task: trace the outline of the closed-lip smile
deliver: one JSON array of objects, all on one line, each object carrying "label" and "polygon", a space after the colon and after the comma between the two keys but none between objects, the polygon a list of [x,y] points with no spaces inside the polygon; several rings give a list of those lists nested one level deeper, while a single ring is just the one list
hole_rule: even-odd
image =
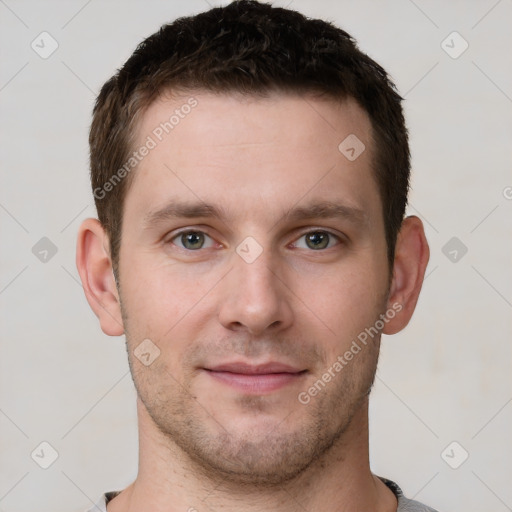
[{"label": "closed-lip smile", "polygon": [[263,364],[253,365],[243,362],[231,362],[203,368],[213,379],[245,393],[252,394],[264,394],[275,391],[300,379],[307,371],[307,370],[294,367],[283,363],[275,362],[271,362]]}]

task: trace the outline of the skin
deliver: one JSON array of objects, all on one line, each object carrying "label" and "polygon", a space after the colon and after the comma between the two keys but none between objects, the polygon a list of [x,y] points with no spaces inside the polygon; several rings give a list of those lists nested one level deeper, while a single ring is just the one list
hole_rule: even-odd
[{"label": "skin", "polygon": [[[112,336],[125,334],[130,365],[138,394],[139,472],[136,480],[108,505],[109,512],[151,510],[296,511],[299,505],[309,511],[393,511],[398,506],[392,492],[370,471],[368,453],[368,396],[376,370],[381,335],[375,336],[306,405],[298,400],[350,347],[353,340],[395,305],[401,308],[382,328],[387,335],[405,328],[416,305],[428,259],[428,247],[420,219],[406,217],[399,235],[393,269],[388,264],[381,201],[371,166],[373,146],[369,116],[352,100],[338,102],[274,93],[265,99],[196,91],[180,97],[161,96],[144,114],[137,133],[141,145],[157,126],[194,95],[199,104],[139,163],[125,199],[119,267],[119,290],[114,279],[106,234],[97,219],[85,219],[78,234],[77,264],[89,304],[98,317],[103,331]],[[302,372],[278,389],[246,392],[218,380],[208,369],[232,361],[254,365],[274,362],[287,364]],[[151,214],[170,205],[205,205],[216,206],[222,216],[162,216],[151,224]],[[337,147],[350,134],[355,134],[367,147],[355,161],[349,161]],[[145,338],[159,348],[159,356],[147,367],[133,353]],[[250,264],[235,251],[240,246],[254,256],[256,244],[239,246],[248,237],[253,237],[263,252]],[[308,207],[326,203],[339,206],[339,216],[323,216]],[[204,233],[198,244],[183,246],[182,230]],[[310,248],[305,235],[315,233],[320,249]]]}]

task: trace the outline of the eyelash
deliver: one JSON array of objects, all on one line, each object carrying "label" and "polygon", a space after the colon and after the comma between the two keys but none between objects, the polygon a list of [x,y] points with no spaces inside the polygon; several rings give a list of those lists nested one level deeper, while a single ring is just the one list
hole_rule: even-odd
[{"label": "eyelash", "polygon": [[314,230],[309,230],[301,234],[293,243],[296,244],[300,239],[304,238],[307,234],[320,233],[327,234],[329,237],[329,246],[334,239],[336,245],[327,247],[323,249],[319,249],[315,250],[310,248],[306,248],[313,252],[322,252],[332,248],[333,247],[338,245],[342,242],[341,237],[328,230],[322,229],[312,229]]},{"label": "eyelash", "polygon": [[[215,240],[205,232],[201,230],[186,229],[181,231],[177,233],[169,239],[169,243],[171,243],[175,246],[174,240],[178,239],[182,236],[189,233],[196,233],[205,235],[207,237],[213,241]],[[195,251],[184,247],[176,246],[180,249],[184,251],[191,252],[197,252],[203,248],[200,249]]]},{"label": "eyelash", "polygon": [[[185,229],[175,234],[167,241],[176,246],[181,250],[192,253],[201,251],[203,249],[209,249],[209,247],[205,248],[202,247],[199,249],[194,250],[179,246],[174,243],[175,240],[180,238],[183,235],[189,233],[194,233],[203,234],[214,242],[216,241],[203,230]],[[334,233],[328,230],[319,228],[317,229],[310,229],[304,232],[292,243],[295,244],[304,237],[309,234],[316,233],[325,233],[330,237],[329,244],[330,244],[333,238],[336,242],[335,246],[340,245],[343,241],[341,236]],[[327,247],[327,248],[315,250],[313,249],[308,249],[312,252],[322,252],[332,248],[333,246]]]}]

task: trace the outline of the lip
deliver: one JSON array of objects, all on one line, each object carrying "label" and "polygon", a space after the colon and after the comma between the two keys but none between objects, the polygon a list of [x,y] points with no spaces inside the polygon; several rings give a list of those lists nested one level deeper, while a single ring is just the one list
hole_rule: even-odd
[{"label": "lip", "polygon": [[227,372],[248,375],[261,375],[281,373],[287,373],[294,374],[299,373],[303,370],[282,363],[272,362],[256,365],[252,365],[242,362],[233,362],[206,368],[208,370],[216,372]]},{"label": "lip", "polygon": [[223,364],[204,369],[209,376],[215,380],[243,392],[247,394],[263,394],[275,391],[298,381],[307,371],[303,370],[282,363],[274,362],[258,365],[252,365],[241,362],[235,362],[233,363]]}]

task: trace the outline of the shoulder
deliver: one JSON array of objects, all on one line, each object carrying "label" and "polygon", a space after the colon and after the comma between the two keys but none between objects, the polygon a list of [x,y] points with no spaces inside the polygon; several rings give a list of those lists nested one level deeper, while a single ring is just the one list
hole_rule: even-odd
[{"label": "shoulder", "polygon": [[405,497],[400,487],[394,482],[385,478],[379,477],[391,490],[395,495],[398,501],[398,505],[397,512],[437,512],[436,510],[423,504],[419,502]]},{"label": "shoulder", "polygon": [[108,492],[101,496],[101,497],[95,505],[89,509],[84,512],[107,512],[107,508],[106,508],[109,501],[110,501],[119,494],[119,491],[111,491],[113,492]]}]

